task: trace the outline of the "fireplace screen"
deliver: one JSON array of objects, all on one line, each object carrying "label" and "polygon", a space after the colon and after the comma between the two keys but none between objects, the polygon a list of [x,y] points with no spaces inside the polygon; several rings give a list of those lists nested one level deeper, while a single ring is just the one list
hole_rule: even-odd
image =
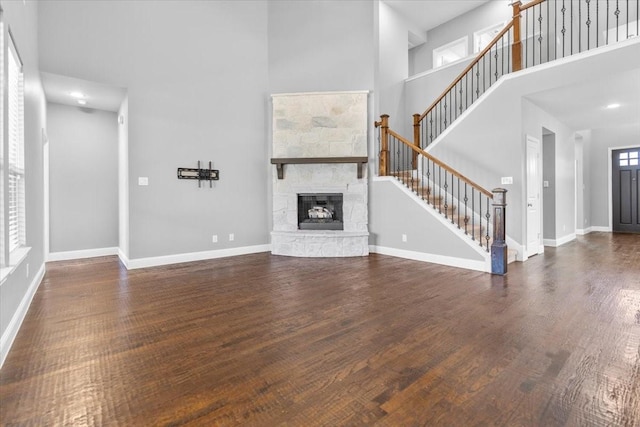
[{"label": "fireplace screen", "polygon": [[298,194],[298,228],[302,230],[343,230],[343,194],[328,194],[312,193],[310,194]]}]

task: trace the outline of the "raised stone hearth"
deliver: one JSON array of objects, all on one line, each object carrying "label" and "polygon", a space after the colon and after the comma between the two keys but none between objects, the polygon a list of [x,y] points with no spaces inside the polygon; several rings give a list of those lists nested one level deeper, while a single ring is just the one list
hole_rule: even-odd
[{"label": "raised stone hearth", "polygon": [[[368,220],[366,172],[358,179],[358,163],[312,163],[307,164],[287,164],[282,179],[278,179],[277,169],[273,166],[273,214],[272,253],[278,255],[310,257],[368,256]],[[273,95],[273,158],[283,158],[367,157],[367,92],[329,92]],[[298,195],[306,193],[343,194],[342,214],[343,230],[299,230]]]}]

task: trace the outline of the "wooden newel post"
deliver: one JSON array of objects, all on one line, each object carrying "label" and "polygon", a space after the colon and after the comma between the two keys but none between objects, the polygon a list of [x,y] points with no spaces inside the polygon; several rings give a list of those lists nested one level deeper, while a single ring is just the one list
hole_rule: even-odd
[{"label": "wooden newel post", "polygon": [[376,122],[376,127],[380,126],[381,129],[380,134],[380,144],[379,171],[379,176],[387,176],[389,173],[389,146],[388,123],[389,115],[383,114],[380,122]]},{"label": "wooden newel post", "polygon": [[491,248],[491,273],[498,275],[505,275],[507,272],[508,249],[506,243],[506,196],[507,190],[502,188],[497,188],[492,190],[493,194],[493,242]]},{"label": "wooden newel post", "polygon": [[[413,117],[414,141],[414,146],[417,148],[421,148],[420,133],[420,120],[421,114],[414,114]],[[413,169],[417,169],[418,164],[417,159],[418,161],[418,153],[414,151],[413,154],[413,158],[412,165]]]},{"label": "wooden newel post", "polygon": [[512,47],[512,72],[518,71],[522,69],[522,49],[520,29],[521,25],[521,11],[520,9],[521,5],[521,1],[516,1],[512,3],[513,11],[513,21],[514,41]]}]

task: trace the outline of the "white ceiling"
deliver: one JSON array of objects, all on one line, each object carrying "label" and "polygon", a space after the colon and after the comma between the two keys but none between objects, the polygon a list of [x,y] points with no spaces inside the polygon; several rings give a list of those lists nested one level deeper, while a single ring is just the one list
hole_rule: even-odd
[{"label": "white ceiling", "polygon": [[395,10],[406,19],[425,31],[432,29],[491,0],[384,0],[385,3]]},{"label": "white ceiling", "polygon": [[[126,89],[74,78],[43,72],[41,72],[41,78],[47,101],[72,106],[118,112],[120,106],[126,94]],[[79,105],[76,98],[70,95],[73,91],[78,91],[85,95],[86,105]]]},{"label": "white ceiling", "polygon": [[[526,96],[532,102],[548,112],[574,130],[597,129],[605,128],[640,122],[640,68],[629,71],[610,75],[606,78],[578,83],[540,92]],[[621,106],[615,109],[606,109],[607,105],[617,103]]]}]

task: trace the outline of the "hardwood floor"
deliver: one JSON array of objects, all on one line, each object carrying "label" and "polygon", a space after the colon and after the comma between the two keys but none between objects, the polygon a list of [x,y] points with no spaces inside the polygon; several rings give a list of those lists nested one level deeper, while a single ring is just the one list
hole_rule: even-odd
[{"label": "hardwood floor", "polygon": [[501,277],[378,255],[365,258],[305,259],[260,254],[126,272],[115,257],[47,264],[47,272],[0,375],[0,424],[44,426],[91,425],[205,425],[312,426],[371,425],[394,426],[433,425],[462,426],[640,426],[640,236],[595,233],[522,263],[510,264],[508,276]]}]

